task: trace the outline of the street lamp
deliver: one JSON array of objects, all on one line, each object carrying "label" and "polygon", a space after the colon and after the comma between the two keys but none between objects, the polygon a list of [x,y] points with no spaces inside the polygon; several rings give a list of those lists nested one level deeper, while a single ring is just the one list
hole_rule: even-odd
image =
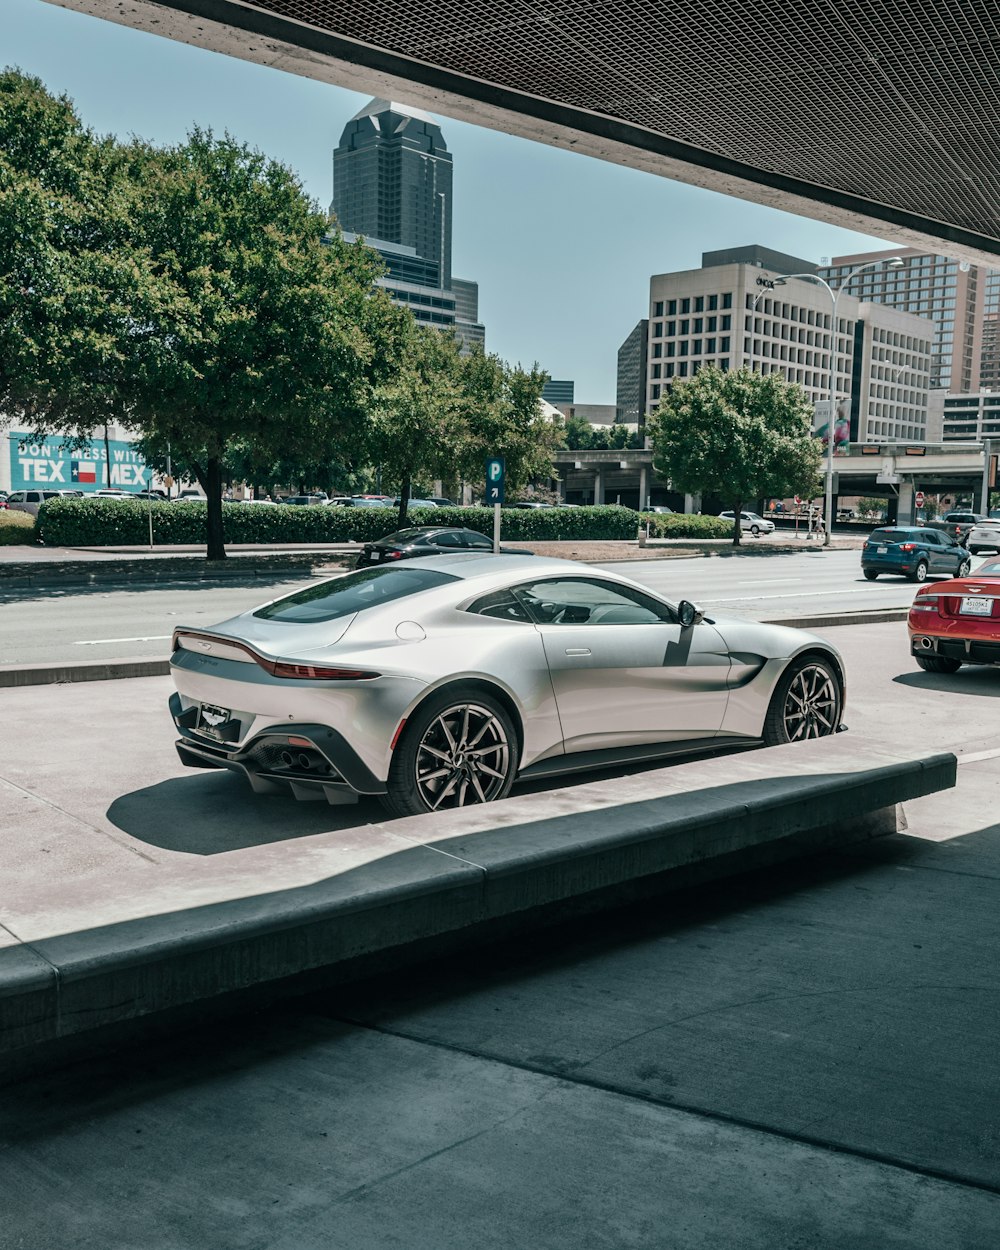
[{"label": "street lamp", "polygon": [[833,511],[834,434],[837,398],[837,313],[840,295],[845,291],[856,275],[870,268],[880,268],[884,263],[887,267],[898,268],[904,264],[903,258],[897,256],[870,261],[858,266],[845,276],[839,287],[835,289],[823,278],[814,273],[799,273],[785,276],[776,280],[776,285],[785,285],[790,277],[812,281],[824,288],[831,299],[832,308],[829,395],[830,409],[828,418],[824,516],[825,524],[824,546],[829,545],[831,539]]}]

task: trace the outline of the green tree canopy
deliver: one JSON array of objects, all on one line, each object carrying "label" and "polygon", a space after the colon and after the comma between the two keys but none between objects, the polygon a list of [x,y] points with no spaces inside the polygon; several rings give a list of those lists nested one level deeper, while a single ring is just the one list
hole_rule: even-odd
[{"label": "green tree canopy", "polygon": [[648,430],[653,442],[654,468],[670,480],[675,490],[689,493],[713,494],[727,501],[734,511],[734,544],[740,543],[739,513],[746,503],[767,497],[783,497],[797,493],[810,498],[815,492],[822,453],[820,442],[812,435],[813,408],[803,389],[776,372],[764,376],[746,369],[726,373],[710,365],[689,380],[675,383],[650,419]]}]

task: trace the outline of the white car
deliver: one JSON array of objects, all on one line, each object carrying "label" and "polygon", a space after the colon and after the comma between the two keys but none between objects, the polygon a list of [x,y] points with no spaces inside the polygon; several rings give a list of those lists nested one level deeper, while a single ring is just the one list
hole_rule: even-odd
[{"label": "white car", "polygon": [[[753,512],[741,511],[740,515],[742,532],[750,532],[755,538],[762,533],[769,534],[773,532],[775,527],[773,522]],[[720,518],[732,523],[734,519],[734,514],[732,510],[719,513]]]},{"label": "white car", "polygon": [[969,531],[965,545],[971,554],[975,555],[985,551],[1000,552],[1000,519],[982,519]]}]

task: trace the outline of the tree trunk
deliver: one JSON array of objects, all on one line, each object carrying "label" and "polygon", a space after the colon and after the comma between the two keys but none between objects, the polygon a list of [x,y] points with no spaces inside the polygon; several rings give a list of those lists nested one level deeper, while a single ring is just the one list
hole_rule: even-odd
[{"label": "tree trunk", "polygon": [[106,421],[103,428],[103,437],[106,461],[105,476],[105,487],[109,488],[112,486],[111,477],[111,463],[110,444],[108,426]]},{"label": "tree trunk", "polygon": [[207,500],[207,544],[206,559],[211,560],[221,560],[226,558],[224,539],[222,495],[222,478],[221,463],[218,457],[211,457],[207,462],[206,480],[203,484]]},{"label": "tree trunk", "polygon": [[738,547],[741,543],[742,531],[741,519],[742,505],[742,501],[738,501],[734,508],[734,522],[733,545]]},{"label": "tree trunk", "polygon": [[408,471],[403,474],[400,490],[400,501],[397,522],[397,527],[401,529],[405,527],[406,523],[408,506],[411,489],[411,477]]}]

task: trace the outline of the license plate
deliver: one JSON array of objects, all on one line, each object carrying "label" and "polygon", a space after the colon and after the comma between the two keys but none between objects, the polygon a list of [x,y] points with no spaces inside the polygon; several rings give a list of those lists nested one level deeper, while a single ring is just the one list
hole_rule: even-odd
[{"label": "license plate", "polygon": [[961,601],[960,610],[961,614],[984,616],[990,616],[992,612],[993,599],[986,597],[963,597]]},{"label": "license plate", "polygon": [[218,735],[222,726],[231,719],[231,712],[218,706],[204,704],[201,708],[199,723],[199,729],[210,734]]},{"label": "license plate", "polygon": [[383,557],[383,553],[380,551],[373,551],[371,557],[374,562],[380,562]]},{"label": "license plate", "polygon": [[887,547],[883,546],[879,546],[877,549],[877,554],[887,554]]}]

